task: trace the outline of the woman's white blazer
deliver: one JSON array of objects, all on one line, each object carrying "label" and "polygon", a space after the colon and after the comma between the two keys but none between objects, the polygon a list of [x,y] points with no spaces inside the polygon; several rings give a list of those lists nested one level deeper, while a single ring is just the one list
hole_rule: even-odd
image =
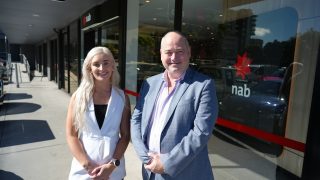
[{"label": "woman's white blazer", "polygon": [[[117,143],[119,139],[119,134],[122,112],[124,108],[125,102],[125,97],[123,91],[113,86],[111,94],[111,98],[109,99],[108,106],[102,127],[100,129],[97,122],[95,115],[93,100],[90,100],[86,114],[85,122],[86,126],[80,134],[79,138],[89,158],[98,164],[102,164],[107,163],[112,159]],[[69,180],[84,180],[91,179],[87,172],[80,164],[75,158],[73,158],[70,172],[69,176]],[[124,157],[122,157],[120,161],[120,166],[117,167],[110,176],[110,180],[118,180],[123,179],[126,174],[125,170],[125,166]]]}]

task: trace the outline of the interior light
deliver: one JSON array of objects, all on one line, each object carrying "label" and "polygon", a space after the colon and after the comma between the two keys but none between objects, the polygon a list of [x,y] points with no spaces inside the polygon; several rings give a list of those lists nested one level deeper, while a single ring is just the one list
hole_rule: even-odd
[{"label": "interior light", "polygon": [[50,1],[59,2],[65,2],[67,0],[52,0]]}]

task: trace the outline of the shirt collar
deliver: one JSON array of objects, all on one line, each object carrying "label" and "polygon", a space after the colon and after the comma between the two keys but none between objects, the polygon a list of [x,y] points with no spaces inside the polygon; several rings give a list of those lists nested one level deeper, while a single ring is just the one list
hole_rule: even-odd
[{"label": "shirt collar", "polygon": [[[169,71],[165,70],[162,77],[163,81],[167,83],[168,81],[168,72]],[[176,83],[180,83],[184,78],[186,73],[186,70],[180,77],[179,79],[175,80]]]}]

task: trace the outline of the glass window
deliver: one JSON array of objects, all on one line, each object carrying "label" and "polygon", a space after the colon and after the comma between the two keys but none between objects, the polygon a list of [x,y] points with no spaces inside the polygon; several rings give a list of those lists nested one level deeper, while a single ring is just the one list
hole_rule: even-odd
[{"label": "glass window", "polygon": [[63,63],[64,69],[64,80],[62,84],[62,88],[64,88],[64,90],[68,93],[70,92],[69,85],[69,56],[70,58],[69,53],[68,49],[69,51],[68,38],[68,34],[66,31],[63,35],[63,57],[64,61],[63,59],[64,65]]},{"label": "glass window", "polygon": [[[212,160],[216,179],[232,179],[236,177],[240,179],[260,179],[292,179],[301,176],[304,153],[303,147],[307,134],[314,79],[320,41],[320,1],[314,0],[249,0],[240,1],[230,0],[183,0],[182,18],[181,29],[188,39],[192,48],[191,66],[196,69],[212,77],[215,81],[219,104],[219,117],[214,133],[214,143],[209,143],[209,155]],[[159,48],[162,35],[166,32],[173,29],[175,0],[129,1],[128,3],[128,8],[126,55],[126,88],[133,91],[138,92],[142,81],[148,77],[163,71],[160,59]],[[294,147],[287,143],[282,143],[276,140],[288,140],[298,145]],[[278,167],[286,171],[285,175],[278,171]],[[230,127],[220,122],[228,122]],[[239,167],[244,173],[239,174]]]},{"label": "glass window", "polygon": [[117,20],[116,22],[110,23],[103,26],[102,25],[101,36],[101,42],[102,46],[104,46],[110,49],[111,53],[112,52],[115,59],[116,63],[118,63],[119,57],[119,24]]},{"label": "glass window", "polygon": [[70,53],[70,94],[74,94],[72,93],[75,92],[78,86],[79,82],[78,83],[79,77],[79,62],[80,64],[79,55],[79,50],[78,33],[78,29],[79,29],[77,21],[70,25],[70,47],[69,51]]},{"label": "glass window", "polygon": [[[260,165],[250,167],[254,175],[258,179],[262,177],[268,179],[275,179],[277,173],[274,167],[278,166],[300,178],[302,170],[303,151],[288,147],[290,144],[280,144],[262,137],[263,132],[277,140],[282,138],[304,143],[306,138],[315,70],[318,54],[320,22],[319,2],[314,0],[303,1],[299,0],[285,1],[269,0],[259,1],[203,0],[195,1],[189,0],[183,0],[182,32],[187,35],[192,49],[192,56],[191,63],[194,68],[212,77],[215,81],[219,103],[219,119],[236,124],[230,129],[217,122],[216,131],[251,150],[251,156],[258,155],[265,158],[254,158],[252,163]],[[239,162],[235,158],[216,148],[216,153],[224,156],[237,164],[243,163],[247,166],[247,162]],[[231,168],[226,168],[229,174],[240,179],[247,179],[240,176]],[[260,166],[269,166],[271,171],[267,173],[261,171]],[[237,146],[232,146],[236,153],[240,152]],[[219,173],[219,169],[214,171]]]},{"label": "glass window", "polygon": [[127,62],[127,68],[129,73],[133,71],[137,71],[137,91],[139,91],[142,81],[147,78],[151,76],[159,73],[163,71],[163,70],[160,58],[160,42],[163,35],[166,32],[173,29],[174,15],[174,10],[175,4],[174,0],[158,0],[148,1],[140,0],[139,9],[139,19],[138,42],[138,59],[135,61]]}]

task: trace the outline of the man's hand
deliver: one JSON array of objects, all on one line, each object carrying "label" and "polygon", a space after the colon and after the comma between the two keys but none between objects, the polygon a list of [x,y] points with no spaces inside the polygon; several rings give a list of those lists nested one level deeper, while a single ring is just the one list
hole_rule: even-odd
[{"label": "man's hand", "polygon": [[157,153],[148,153],[148,156],[152,157],[151,158],[151,162],[148,164],[146,164],[144,165],[145,169],[149,170],[154,173],[162,174],[164,173],[164,169],[163,164],[160,159],[160,155]]}]

